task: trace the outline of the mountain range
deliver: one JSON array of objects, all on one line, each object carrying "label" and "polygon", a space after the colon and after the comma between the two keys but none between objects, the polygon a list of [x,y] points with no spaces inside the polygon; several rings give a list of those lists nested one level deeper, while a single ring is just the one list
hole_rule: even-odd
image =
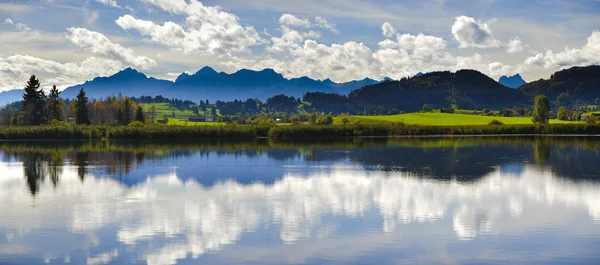
[{"label": "mountain range", "polygon": [[[555,73],[547,80],[542,79],[524,84],[520,74],[500,79],[514,82],[501,84],[482,73],[474,70],[467,70],[424,73],[397,81],[387,78],[382,82],[370,79],[341,83],[336,83],[330,80],[314,80],[307,77],[288,79],[270,69],[255,71],[244,69],[231,74],[216,71],[208,66],[193,74],[182,73],[175,81],[162,80],[149,77],[131,68],[125,69],[109,77],[98,77],[79,85],[70,87],[62,92],[61,97],[73,99],[82,86],[90,98],[98,98],[121,94],[134,97],[161,95],[165,97],[189,100],[196,102],[200,100],[221,101],[241,100],[252,98],[264,100],[275,95],[282,94],[289,96],[301,97],[308,92],[336,93],[345,96],[350,104],[358,108],[364,104],[374,108],[396,109],[400,111],[411,111],[420,110],[425,103],[438,107],[456,105],[464,109],[485,108],[496,109],[521,105],[531,105],[534,97],[541,94],[547,96],[550,101],[571,104],[575,102],[593,104],[600,95],[600,66],[572,67]],[[12,90],[0,93],[0,105],[22,100],[23,90]],[[340,103],[347,104],[342,96]],[[516,89],[508,87],[514,87],[520,84]]]},{"label": "mountain range", "polygon": [[503,85],[507,87],[515,89],[527,83],[520,75],[521,74],[516,74],[514,75],[509,77],[505,76],[500,77],[499,81],[498,82]]},{"label": "mountain range", "polygon": [[[123,95],[132,97],[161,95],[168,98],[188,99],[196,102],[203,100],[218,101],[216,100],[228,101],[239,99],[257,98],[263,100],[278,94],[284,94],[289,96],[300,97],[308,92],[321,92],[347,94],[351,91],[366,85],[375,84],[380,81],[367,78],[361,80],[342,83],[336,83],[328,79],[321,81],[306,77],[287,79],[280,74],[271,69],[266,69],[259,71],[243,69],[231,74],[216,71],[209,67],[205,67],[193,74],[182,73],[175,81],[164,80],[148,77],[134,69],[128,68],[108,77],[97,77],[82,84],[69,87],[61,92],[61,97],[67,99],[74,99],[82,87],[86,91],[88,97],[97,99],[105,97]],[[22,99],[23,91],[18,89],[0,93],[0,104],[4,105]]]}]

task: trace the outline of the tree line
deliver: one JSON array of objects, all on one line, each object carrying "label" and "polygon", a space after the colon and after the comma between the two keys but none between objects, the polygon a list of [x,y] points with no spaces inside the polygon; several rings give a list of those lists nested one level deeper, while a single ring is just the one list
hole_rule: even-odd
[{"label": "tree line", "polygon": [[146,121],[146,114],[138,103],[127,97],[110,97],[100,100],[96,100],[90,101],[82,87],[74,100],[65,100],[60,97],[60,93],[54,85],[47,96],[41,87],[40,81],[33,74],[28,81],[24,91],[22,102],[14,103],[6,106],[0,112],[0,122],[4,125],[15,125],[32,126],[59,123],[69,121],[82,125],[127,125],[135,121],[143,123]]}]

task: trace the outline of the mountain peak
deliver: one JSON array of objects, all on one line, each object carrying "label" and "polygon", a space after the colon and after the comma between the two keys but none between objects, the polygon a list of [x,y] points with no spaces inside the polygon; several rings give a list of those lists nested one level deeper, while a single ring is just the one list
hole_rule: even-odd
[{"label": "mountain peak", "polygon": [[517,88],[522,85],[526,84],[526,80],[525,82],[522,77],[518,73],[514,75],[509,77],[505,76],[500,77],[499,81],[498,82],[503,85],[512,88]]},{"label": "mountain peak", "polygon": [[148,78],[147,77],[145,74],[141,73],[134,69],[130,67],[127,68],[122,70],[110,77],[128,78],[127,79],[133,78],[140,77],[144,78]]},{"label": "mountain peak", "polygon": [[203,75],[210,74],[216,74],[217,72],[212,68],[208,66],[206,66],[204,67],[197,72],[195,73],[198,74],[205,74]]}]

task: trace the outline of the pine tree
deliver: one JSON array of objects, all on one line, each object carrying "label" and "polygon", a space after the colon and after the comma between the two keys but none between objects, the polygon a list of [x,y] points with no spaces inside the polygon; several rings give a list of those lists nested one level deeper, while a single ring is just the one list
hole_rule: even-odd
[{"label": "pine tree", "polygon": [[63,111],[65,107],[64,103],[59,97],[60,92],[58,90],[54,85],[52,89],[50,92],[46,105],[46,110],[47,120],[50,121],[56,120],[57,121],[62,121],[63,119]]},{"label": "pine tree", "polygon": [[142,107],[140,106],[139,105],[136,112],[135,119],[137,121],[141,121],[139,122],[145,123],[145,115]]},{"label": "pine tree", "polygon": [[127,125],[133,121],[134,117],[132,109],[132,104],[131,100],[127,97],[124,98],[123,111],[123,118],[122,125]]},{"label": "pine tree", "polygon": [[76,124],[88,125],[90,124],[88,106],[88,99],[84,90],[82,87],[79,93],[75,102],[75,118]]},{"label": "pine tree", "polygon": [[42,89],[40,89],[40,83],[34,75],[32,75],[27,83],[23,97],[23,104],[21,110],[21,117],[20,122],[24,125],[40,125],[46,122],[44,111],[45,111],[45,95]]}]

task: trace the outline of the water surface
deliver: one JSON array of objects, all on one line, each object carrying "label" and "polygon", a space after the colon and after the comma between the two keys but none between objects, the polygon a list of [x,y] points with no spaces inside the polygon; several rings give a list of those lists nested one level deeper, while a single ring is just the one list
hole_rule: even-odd
[{"label": "water surface", "polygon": [[600,139],[580,137],[538,138],[418,138],[337,140],[324,142],[214,141],[179,142],[0,142],[0,264],[371,264],[598,264],[600,249]]}]

